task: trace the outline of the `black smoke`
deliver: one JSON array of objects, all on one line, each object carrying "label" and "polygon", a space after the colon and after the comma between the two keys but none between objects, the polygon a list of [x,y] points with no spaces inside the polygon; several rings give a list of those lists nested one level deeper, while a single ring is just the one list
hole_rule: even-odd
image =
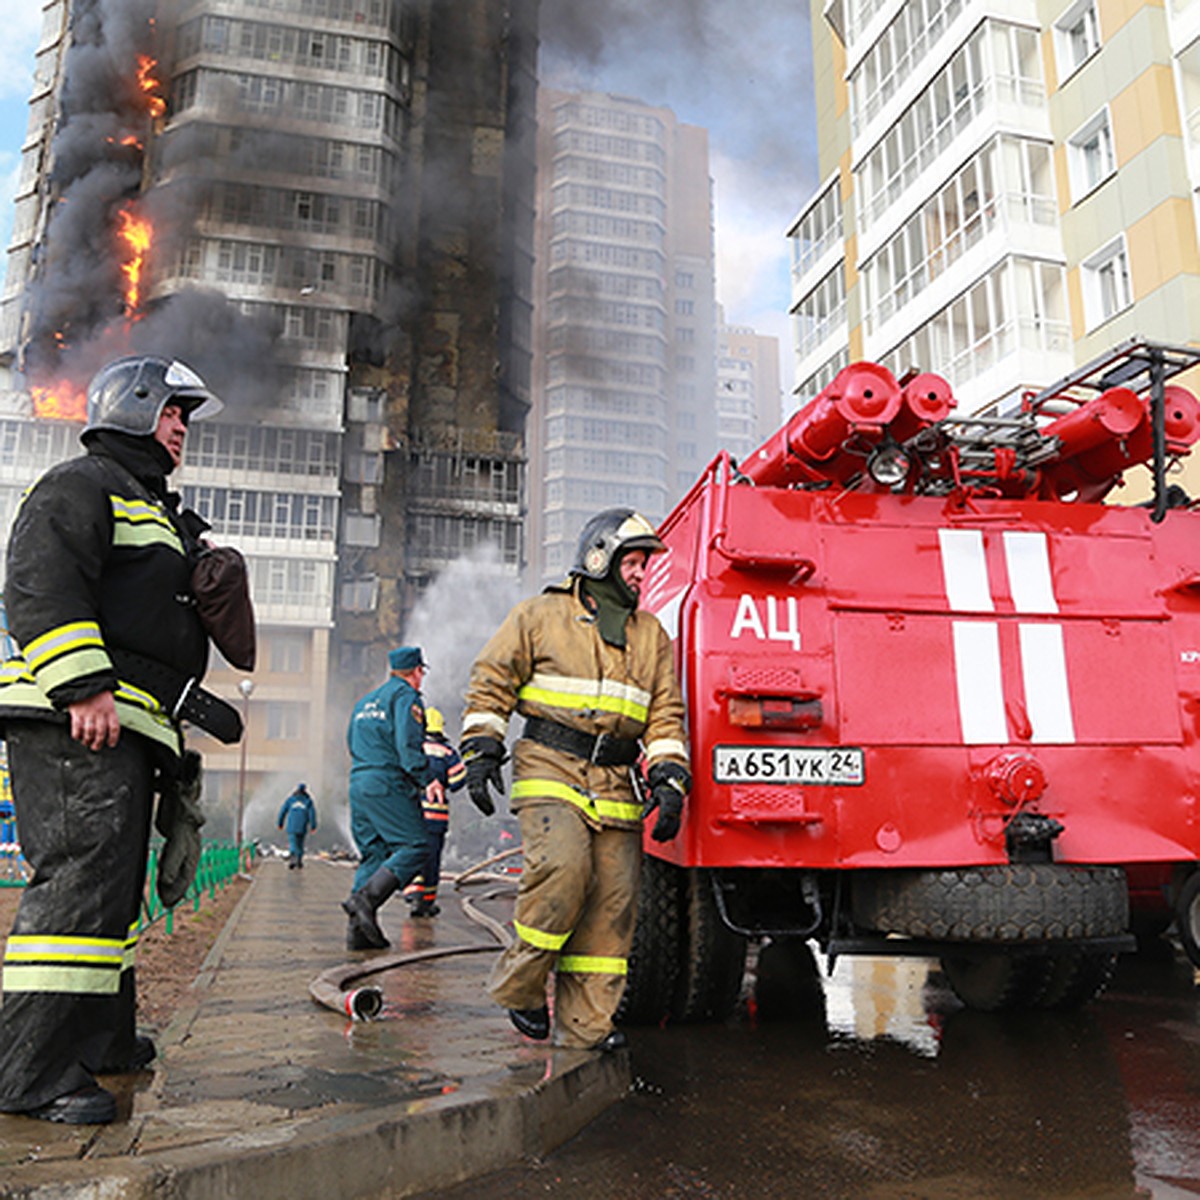
[{"label": "black smoke", "polygon": [[[73,0],[56,129],[51,144],[49,217],[26,294],[27,328],[24,368],[32,384],[52,384],[66,379],[82,387],[100,365],[119,354],[152,352],[185,360],[217,390],[250,404],[271,401],[277,380],[273,342],[277,332],[266,323],[250,321],[220,293],[189,289],[147,305],[133,321],[125,311],[125,284],[118,235],[121,211],[128,206],[155,225],[155,254],[170,255],[179,247],[192,218],[197,195],[184,199],[184,189],[162,189],[142,194],[146,149],[153,135],[146,95],[139,81],[139,64],[161,58],[154,19],[159,0]],[[167,66],[159,60],[154,74],[166,79]]]}]

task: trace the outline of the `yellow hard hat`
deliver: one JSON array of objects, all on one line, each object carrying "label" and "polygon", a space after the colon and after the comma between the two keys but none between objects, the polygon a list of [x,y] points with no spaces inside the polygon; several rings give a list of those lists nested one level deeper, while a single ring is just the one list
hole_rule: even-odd
[{"label": "yellow hard hat", "polygon": [[425,714],[426,720],[425,725],[427,733],[443,733],[445,728],[445,724],[443,715],[441,711],[435,707],[429,706],[425,710]]}]

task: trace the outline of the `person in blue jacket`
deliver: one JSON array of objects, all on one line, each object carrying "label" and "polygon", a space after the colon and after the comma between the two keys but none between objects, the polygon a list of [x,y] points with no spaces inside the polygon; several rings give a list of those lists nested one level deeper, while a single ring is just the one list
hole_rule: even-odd
[{"label": "person in blue jacket", "polygon": [[278,829],[286,831],[289,841],[289,869],[302,869],[306,837],[309,831],[315,831],[317,827],[315,806],[304,782],[300,782],[294,792],[283,802],[277,820]]},{"label": "person in blue jacket", "polygon": [[389,652],[389,679],[360,699],[352,711],[347,737],[351,761],[349,792],[351,831],[361,858],[351,895],[341,904],[349,919],[346,945],[350,949],[383,949],[390,944],[375,918],[378,908],[394,893],[408,884],[421,870],[428,846],[420,801],[432,777],[424,748],[425,708],[419,691],[427,668],[419,646],[401,646]]}]

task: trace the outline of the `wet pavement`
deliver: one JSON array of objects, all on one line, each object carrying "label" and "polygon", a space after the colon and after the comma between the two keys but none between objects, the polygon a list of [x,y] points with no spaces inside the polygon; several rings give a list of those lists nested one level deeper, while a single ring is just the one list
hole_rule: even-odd
[{"label": "wet pavement", "polygon": [[[740,1010],[724,1024],[630,1030],[633,1051],[613,1056],[550,1050],[520,1039],[481,991],[495,950],[429,955],[493,944],[493,934],[469,919],[450,888],[443,887],[443,914],[431,922],[413,921],[396,899],[382,913],[394,947],[378,956],[346,954],[340,900],[349,888],[350,867],[315,861],[299,873],[268,860],[211,953],[190,1001],[162,1035],[156,1070],[120,1081],[121,1121],[103,1129],[71,1129],[0,1116],[0,1200],[128,1200],[406,1197],[470,1200],[539,1196],[621,1200],[1177,1200],[1200,1197],[1200,989],[1190,965],[1164,941],[1156,954],[1124,957],[1108,993],[1080,1012],[995,1015],[964,1011],[930,961],[843,958],[829,977],[807,947],[767,947],[752,956]],[[363,980],[383,988],[383,1019],[357,1024],[311,1000],[309,984],[351,971],[346,962],[415,959]],[[462,889],[478,910],[502,922],[511,912],[511,886],[492,881]]]},{"label": "wet pavement", "polygon": [[634,1088],[627,1100],[603,1113],[576,1138],[542,1160],[427,1195],[422,1200],[492,1200],[496,1197],[586,1197],[590,1200],[1040,1200],[1178,1200],[1200,1196],[1200,992],[1190,965],[1164,943],[1157,954],[1125,957],[1107,994],[1078,1013],[985,1014],[962,1010],[931,961],[843,958],[828,979],[808,952],[767,952],[752,964],[742,1010],[722,1025],[631,1030]]},{"label": "wet pavement", "polygon": [[[352,867],[313,859],[299,872],[270,859],[258,867],[253,883],[210,954],[188,1001],[158,1038],[159,1056],[152,1071],[103,1081],[119,1095],[120,1119],[107,1127],[66,1127],[0,1114],[0,1199],[102,1197],[106,1200],[189,1197],[320,1198],[403,1197],[547,1154],[629,1090],[629,1055],[556,1050],[521,1039],[482,990],[499,945],[487,928],[468,919],[452,888],[443,887],[441,916],[414,921],[398,896],[380,914],[393,947],[372,956],[343,950],[346,920],[338,906],[351,887]],[[309,984],[345,963],[375,964],[385,959],[398,965],[360,981],[381,987],[385,1006],[379,1020],[359,1023],[313,1001]],[[462,889],[495,922],[508,917],[511,888],[484,883]]]}]

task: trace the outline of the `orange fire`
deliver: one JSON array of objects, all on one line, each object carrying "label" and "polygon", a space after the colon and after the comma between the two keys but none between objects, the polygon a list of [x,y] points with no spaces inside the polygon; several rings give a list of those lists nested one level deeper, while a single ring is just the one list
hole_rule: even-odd
[{"label": "orange fire", "polygon": [[131,208],[123,208],[117,213],[121,224],[118,233],[128,250],[128,258],[120,267],[126,278],[125,300],[127,316],[134,316],[139,306],[140,298],[140,283],[145,257],[152,242],[152,228],[148,220],[135,216]]},{"label": "orange fire", "polygon": [[76,421],[81,422],[86,419],[86,393],[78,389],[74,384],[64,380],[51,387],[31,386],[30,390],[33,402],[34,415],[39,418]]},{"label": "orange fire", "polygon": [[137,76],[139,85],[146,96],[148,108],[152,118],[159,118],[165,113],[166,102],[161,94],[162,82],[156,78],[151,73],[157,65],[157,60],[145,55],[140,55],[138,59]]}]

